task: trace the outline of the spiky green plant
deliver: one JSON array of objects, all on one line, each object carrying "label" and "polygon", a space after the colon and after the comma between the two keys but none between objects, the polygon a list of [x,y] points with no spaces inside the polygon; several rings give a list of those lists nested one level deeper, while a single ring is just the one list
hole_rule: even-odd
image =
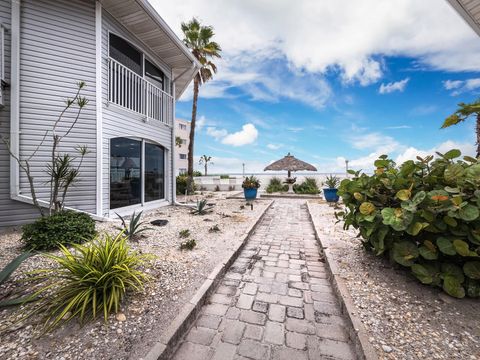
[{"label": "spiky green plant", "polygon": [[340,183],[340,178],[336,176],[332,175],[328,176],[327,176],[324,182],[324,186],[325,185],[329,188],[337,188]]},{"label": "spiky green plant", "polygon": [[140,213],[136,214],[135,211],[132,215],[130,221],[127,226],[126,219],[117,213],[116,212],[117,217],[122,221],[122,227],[117,227],[117,229],[123,232],[127,236],[130,241],[136,240],[141,233],[148,230],[152,230],[152,228],[145,227],[145,222],[140,220],[143,212],[142,210]]},{"label": "spiky green plant", "polygon": [[106,323],[111,312],[118,312],[121,303],[127,291],[142,291],[144,284],[151,278],[140,269],[153,256],[146,254],[141,254],[131,249],[124,234],[120,233],[114,237],[108,234],[85,245],[73,244],[71,250],[60,244],[61,255],[45,254],[47,258],[53,260],[56,266],[35,271],[35,280],[40,281],[41,285],[35,295],[40,297],[38,305],[29,312],[26,316],[35,316],[39,315],[43,317],[43,331],[47,332],[55,328],[63,321],[67,322],[77,317],[81,323],[96,318],[98,314],[103,314]]},{"label": "spiky green plant", "polygon": [[[26,251],[18,256],[5,266],[0,273],[0,285],[7,281],[11,275],[26,259],[32,256],[32,252]],[[35,300],[31,295],[26,295],[28,296],[24,296],[9,298],[8,299],[4,298],[0,301],[0,308],[10,306],[18,305]]]},{"label": "spiky green plant", "polygon": [[213,206],[208,206],[207,204],[207,200],[203,199],[204,200],[197,200],[196,206],[192,207],[192,214],[197,215],[203,215],[212,210]]},{"label": "spiky green plant", "polygon": [[188,238],[190,235],[190,230],[186,229],[184,229],[179,232],[179,237],[182,238]]}]

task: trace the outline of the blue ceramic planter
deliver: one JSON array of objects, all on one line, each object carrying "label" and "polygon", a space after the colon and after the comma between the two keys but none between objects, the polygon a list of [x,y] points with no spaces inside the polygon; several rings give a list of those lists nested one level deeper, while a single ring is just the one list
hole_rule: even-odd
[{"label": "blue ceramic planter", "polygon": [[323,189],[325,198],[327,202],[336,202],[339,200],[339,196],[337,194],[338,189],[334,188],[325,188]]},{"label": "blue ceramic planter", "polygon": [[247,201],[256,199],[257,195],[257,189],[255,188],[244,188],[244,194],[245,198]]}]

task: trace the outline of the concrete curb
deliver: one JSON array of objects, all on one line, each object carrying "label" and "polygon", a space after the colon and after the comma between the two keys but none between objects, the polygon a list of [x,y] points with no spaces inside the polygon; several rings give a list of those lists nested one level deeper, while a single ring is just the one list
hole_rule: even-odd
[{"label": "concrete curb", "polygon": [[310,205],[307,200],[307,208],[310,220],[311,220],[314,228],[316,238],[325,256],[326,262],[326,267],[333,285],[334,291],[341,305],[342,311],[347,318],[349,327],[348,330],[349,336],[354,345],[356,353],[361,360],[379,360],[375,350],[368,340],[368,334],[366,328],[356,314],[356,308],[345,282],[339,275],[339,271],[329,248],[324,246],[321,241],[319,234],[317,230],[317,226],[311,213]]},{"label": "concrete curb", "polygon": [[198,313],[208,297],[214,290],[228,269],[238,257],[248,240],[264,217],[266,213],[274,203],[272,200],[271,202],[258,217],[255,222],[236,249],[226,256],[213,270],[192,298],[184,306],[176,317],[164,332],[160,335],[158,340],[151,348],[148,353],[143,359],[146,360],[168,360],[174,353],[181,337],[186,333],[197,317]]}]

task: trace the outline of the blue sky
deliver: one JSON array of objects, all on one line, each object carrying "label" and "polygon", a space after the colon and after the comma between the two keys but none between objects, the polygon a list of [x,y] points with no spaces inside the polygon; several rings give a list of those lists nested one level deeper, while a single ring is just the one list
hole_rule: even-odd
[{"label": "blue sky", "polygon": [[[289,1],[273,0],[235,2],[192,0],[173,8],[163,0],[152,0],[153,5],[178,34],[180,22],[197,15],[205,24],[214,25],[217,40],[224,50],[216,79],[200,89],[195,156],[206,154],[213,157],[214,164],[210,171],[217,173],[241,172],[241,164],[246,163],[246,172],[258,172],[271,162],[290,152],[299,158],[314,164],[322,172],[343,171],[345,159],[349,159],[352,168],[369,170],[377,156],[386,153],[398,161],[455,147],[470,155],[474,153],[474,120],[456,127],[440,130],[443,119],[455,110],[457,102],[475,100],[480,93],[480,39],[445,2],[403,0],[384,2],[365,0],[355,2],[326,0],[321,2],[302,0],[293,9]],[[177,117],[189,119],[191,115],[191,88],[177,104]]]}]

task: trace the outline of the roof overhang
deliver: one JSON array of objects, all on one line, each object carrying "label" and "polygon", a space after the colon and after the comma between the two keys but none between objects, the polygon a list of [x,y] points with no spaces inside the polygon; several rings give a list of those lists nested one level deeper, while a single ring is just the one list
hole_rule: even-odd
[{"label": "roof overhang", "polygon": [[196,74],[201,65],[195,58],[188,49],[147,0],[101,0],[102,7],[107,11],[118,21],[134,35],[167,65],[172,68],[173,75],[173,79],[175,83],[175,98],[178,99],[186,89]]},{"label": "roof overhang", "polygon": [[450,4],[463,18],[480,37],[480,0],[447,0]]}]

